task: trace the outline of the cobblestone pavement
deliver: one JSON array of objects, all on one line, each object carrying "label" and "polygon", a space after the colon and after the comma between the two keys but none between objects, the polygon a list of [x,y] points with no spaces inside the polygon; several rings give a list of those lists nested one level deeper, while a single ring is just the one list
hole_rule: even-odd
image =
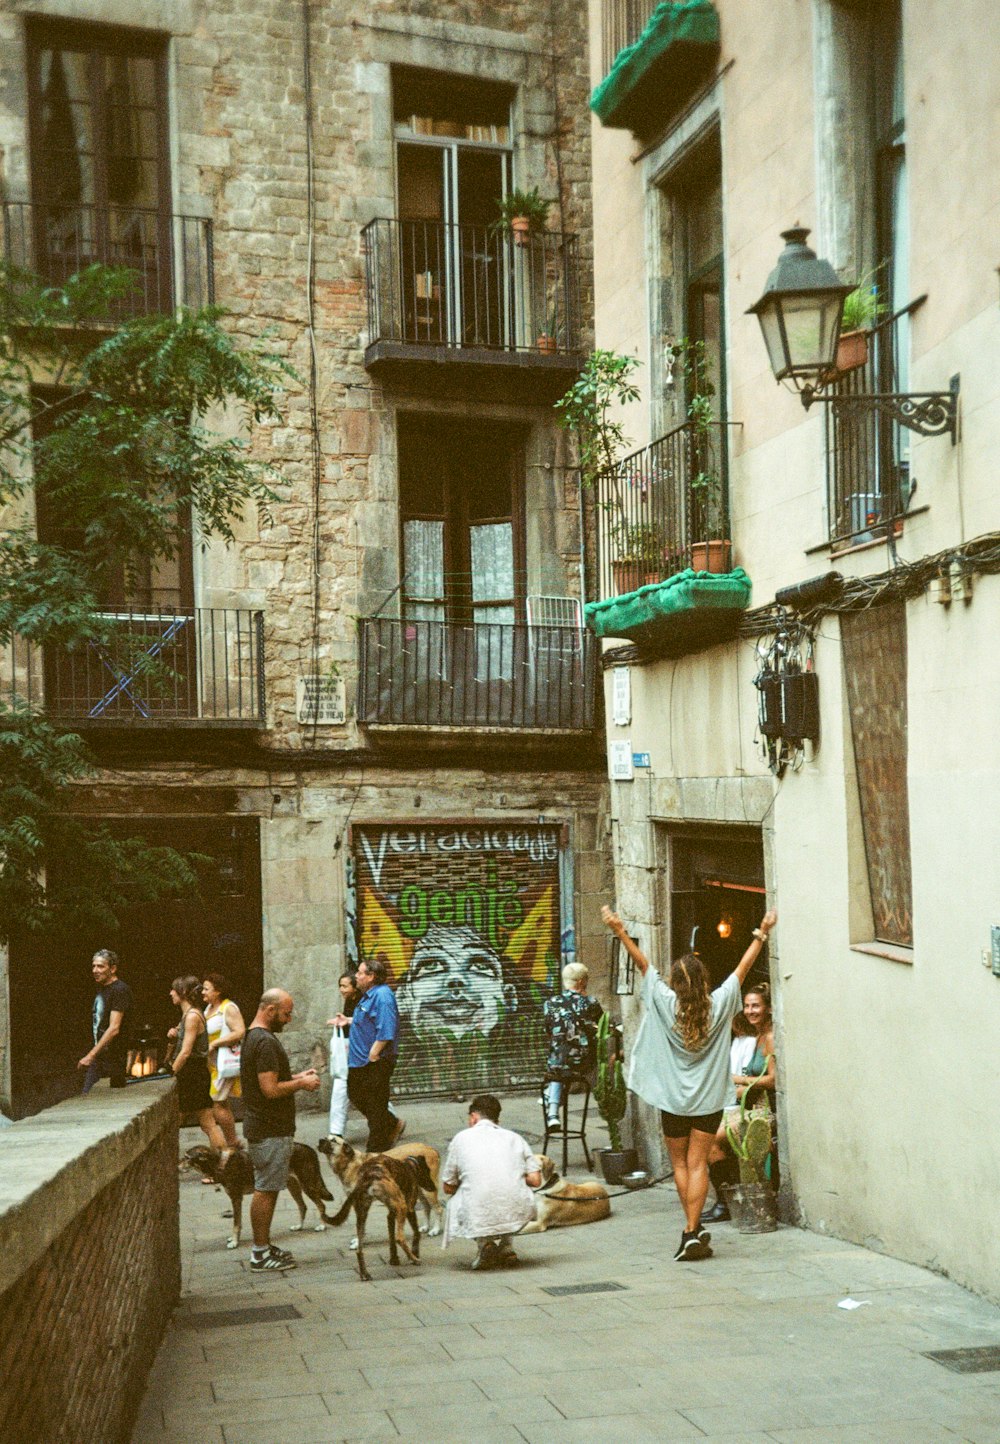
[{"label": "cobblestone pavement", "polygon": [[[226,1251],[226,1197],[185,1172],[181,1183],[183,1293],[154,1368],[133,1440],[194,1444],[309,1444],[339,1440],[526,1441],[530,1444],[608,1440],[725,1440],[727,1444],[833,1444],[842,1441],[956,1441],[1000,1444],[1000,1372],[957,1373],[926,1357],[929,1351],[1000,1346],[1000,1310],[930,1272],[851,1245],[795,1229],[744,1237],[728,1224],[715,1229],[715,1258],[697,1264],[673,1262],[681,1215],[671,1183],[615,1199],[609,1221],[523,1238],[518,1270],[472,1275],[473,1244],[461,1240],[442,1253],[439,1239],[424,1239],[420,1267],[389,1268],[380,1208],[370,1214],[368,1261],[375,1282],[362,1285],[349,1246],[351,1228],[289,1234],[296,1210],[285,1194],[279,1201],[274,1238],[294,1250],[300,1266],[288,1275],[250,1275],[248,1220],[239,1252]],[[408,1136],[441,1145],[465,1120],[461,1103],[404,1103]],[[510,1099],[502,1120],[539,1144],[537,1101]],[[315,1144],[323,1119],[311,1114],[300,1120],[299,1137]],[[547,1289],[602,1284],[606,1291],[558,1295]],[[837,1307],[847,1296],[865,1303],[852,1312]],[[201,1137],[195,1129],[183,1131],[182,1148]],[[340,1190],[323,1160],[324,1174],[339,1201]],[[277,1318],[252,1313],[279,1306]]]}]

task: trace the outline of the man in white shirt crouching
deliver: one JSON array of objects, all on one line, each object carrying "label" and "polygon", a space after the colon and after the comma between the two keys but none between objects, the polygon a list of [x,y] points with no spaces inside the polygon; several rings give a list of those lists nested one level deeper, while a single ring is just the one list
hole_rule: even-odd
[{"label": "man in white shirt crouching", "polygon": [[512,1236],[536,1216],[536,1203],[531,1191],[542,1183],[537,1161],[522,1136],[498,1125],[502,1106],[494,1095],[482,1094],[472,1099],[469,1109],[469,1127],[456,1135],[449,1148],[442,1176],[443,1192],[453,1196],[448,1212],[445,1245],[454,1237],[475,1238],[479,1249],[472,1270],[514,1266],[519,1261],[511,1245]]}]

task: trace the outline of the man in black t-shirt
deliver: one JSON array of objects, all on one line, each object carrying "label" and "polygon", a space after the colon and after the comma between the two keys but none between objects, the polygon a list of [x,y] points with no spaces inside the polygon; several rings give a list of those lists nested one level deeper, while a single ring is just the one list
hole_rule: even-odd
[{"label": "man in black t-shirt", "polygon": [[111,1088],[124,1088],[126,1081],[126,1067],[133,1007],[132,992],[126,983],[117,977],[118,956],[110,949],[100,949],[93,956],[92,973],[99,990],[94,999],[92,1021],[94,1046],[78,1063],[78,1067],[85,1070],[83,1093],[88,1094],[101,1076],[109,1076]]},{"label": "man in black t-shirt", "polygon": [[313,1067],[292,1076],[288,1056],[276,1036],[291,1020],[294,1000],[282,989],[272,989],[265,992],[241,1045],[241,1089],[244,1106],[243,1130],[254,1171],[255,1190],[250,1205],[253,1244],[250,1267],[252,1272],[279,1271],[295,1267],[293,1255],[270,1244],[270,1229],[279,1191],[286,1186],[295,1128],[295,1092],[317,1090],[321,1082]]}]

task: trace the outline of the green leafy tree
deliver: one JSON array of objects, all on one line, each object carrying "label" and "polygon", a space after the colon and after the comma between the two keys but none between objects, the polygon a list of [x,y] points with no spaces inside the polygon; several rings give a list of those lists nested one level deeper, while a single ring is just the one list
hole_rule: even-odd
[{"label": "green leafy tree", "polygon": [[624,432],[619,408],[639,399],[639,389],[630,378],[640,364],[637,358],[599,349],[592,352],[577,380],[555,405],[558,423],[576,434],[581,475],[584,485],[593,486],[602,472],[613,468],[630,444]]},{"label": "green leafy tree", "polygon": [[[101,610],[112,579],[134,581],[152,565],[174,558],[188,541],[192,514],[202,537],[232,540],[234,524],[248,503],[256,505],[266,519],[275,475],[242,438],[213,432],[207,420],[215,405],[238,406],[248,425],[280,419],[279,398],[291,368],[262,341],[240,348],[226,330],[218,307],[126,320],[109,330],[135,283],[128,272],[94,265],[55,288],[19,269],[0,266],[0,654],[16,635],[38,646],[57,646],[70,655],[100,644],[124,665],[141,665],[141,642],[132,659],[122,655],[123,639]],[[198,860],[87,824],[66,810],[67,785],[85,778],[93,767],[83,740],[42,715],[9,687],[0,701],[0,941],[20,930],[62,930],[95,923],[110,931],[128,904],[192,889]],[[37,535],[32,495],[44,496],[47,515],[59,517],[55,533]]]}]

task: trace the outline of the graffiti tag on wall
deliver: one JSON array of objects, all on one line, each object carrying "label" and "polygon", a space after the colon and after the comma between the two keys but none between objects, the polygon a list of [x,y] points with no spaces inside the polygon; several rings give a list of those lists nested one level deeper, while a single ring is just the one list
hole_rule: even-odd
[{"label": "graffiti tag on wall", "polygon": [[395,985],[404,1031],[399,1058],[410,1086],[452,1086],[505,1077],[535,1068],[541,1035],[541,1004],[555,985],[561,965],[560,836],[555,828],[427,827],[417,829],[356,827],[353,852],[354,915],[347,929],[357,960],[382,958]]}]

